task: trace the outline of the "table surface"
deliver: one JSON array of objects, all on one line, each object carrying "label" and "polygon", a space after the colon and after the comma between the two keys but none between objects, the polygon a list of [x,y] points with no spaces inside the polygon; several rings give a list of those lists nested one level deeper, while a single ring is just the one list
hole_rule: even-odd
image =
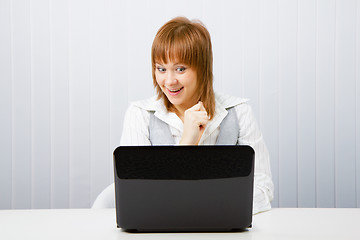
[{"label": "table surface", "polygon": [[253,227],[247,231],[242,232],[220,233],[128,233],[116,228],[115,213],[115,209],[60,209],[38,210],[0,210],[0,239],[35,239],[39,240],[46,239],[104,239],[109,240],[113,239],[122,240],[135,239],[178,240],[182,239],[190,240],[194,239],[198,240],[241,239],[265,239],[269,240],[274,239],[304,239],[308,240],[315,239],[353,239],[360,240],[360,208],[345,209],[345,208],[330,209],[312,208],[276,208],[266,212],[258,214],[253,217]]}]

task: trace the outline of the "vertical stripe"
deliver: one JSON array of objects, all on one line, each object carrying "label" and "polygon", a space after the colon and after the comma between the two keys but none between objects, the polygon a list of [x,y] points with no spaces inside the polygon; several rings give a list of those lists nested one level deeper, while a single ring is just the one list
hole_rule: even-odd
[{"label": "vertical stripe", "polygon": [[315,137],[316,109],[316,78],[315,68],[316,66],[316,13],[315,2],[312,0],[299,1],[298,32],[297,64],[298,70],[297,93],[298,98],[297,111],[297,138],[298,178],[298,207],[315,207],[316,203],[315,194],[315,174],[316,168],[315,157],[316,141]]},{"label": "vertical stripe", "polygon": [[298,185],[297,178],[297,152],[296,143],[297,133],[296,129],[297,123],[296,87],[297,81],[297,64],[296,60],[297,38],[297,14],[298,16],[297,1],[292,1],[280,1],[279,18],[279,41],[280,45],[279,52],[279,81],[280,87],[279,114],[279,135],[280,139],[279,146],[279,172],[280,176],[279,183],[279,190],[280,194],[279,203],[280,207],[297,207],[297,189]]},{"label": "vertical stripe", "polygon": [[[214,89],[218,91],[222,91],[222,81],[223,77],[222,72],[223,52],[222,53],[223,40],[222,33],[221,35],[223,24],[223,19],[224,17],[222,13],[225,6],[223,2],[219,1],[214,1],[210,4],[206,1],[203,2],[204,10],[203,22],[204,22],[211,36],[212,45],[213,49],[213,65],[214,85]],[[171,7],[175,7],[177,3],[173,3]]]},{"label": "vertical stripe", "polygon": [[110,70],[109,25],[109,0],[100,2],[92,1],[91,26],[91,55],[91,120],[91,143],[90,147],[91,161],[91,204],[101,191],[110,184],[108,176],[113,172],[108,163],[113,161],[111,151],[109,151],[110,139],[110,99],[109,95],[110,77]]},{"label": "vertical stripe", "polygon": [[128,89],[128,100],[133,101],[153,96],[153,86],[151,78],[151,68],[150,53],[153,36],[149,36],[143,33],[147,33],[147,22],[152,20],[151,19],[152,14],[145,8],[138,8],[144,3],[140,0],[126,0],[127,8],[131,10],[126,13],[127,17],[127,22],[132,23],[127,25],[127,31],[128,35],[126,37],[128,41],[127,44],[128,50],[128,68],[124,71],[128,71],[127,85]]},{"label": "vertical stripe", "polygon": [[360,207],[360,67],[359,69],[360,63],[360,3],[358,0],[356,3],[356,34],[355,38],[356,48],[356,59],[355,63],[356,71],[356,122],[356,179],[356,183],[357,203],[357,207]]},{"label": "vertical stripe", "polygon": [[[175,2],[165,1],[165,4],[162,6],[166,6],[166,9],[162,9],[166,11],[166,15],[167,21],[175,17],[183,16],[188,18],[191,19],[198,19],[202,17],[202,10],[203,2],[201,1],[186,0],[182,0],[181,3],[177,2],[178,3]],[[157,5],[157,7],[161,6],[163,5]]]},{"label": "vertical stripe", "polygon": [[259,119],[259,53],[259,1],[243,1],[243,8],[247,10],[242,13],[243,19],[243,30],[242,28],[244,39],[244,53],[243,51],[244,59],[244,67],[243,71],[244,81],[244,97],[251,99],[251,105],[254,111],[255,116]]},{"label": "vertical stripe", "polygon": [[[111,28],[110,43],[111,48],[110,63],[110,83],[111,113],[111,132],[110,130],[111,140],[110,151],[112,152],[120,143],[120,139],[123,126],[123,122],[124,114],[128,105],[128,74],[128,66],[127,55],[128,57],[127,38],[128,34],[127,29],[128,24],[126,15],[128,11],[127,6],[123,1],[111,0],[110,5],[110,24]],[[112,173],[108,180],[112,182],[115,180]],[[109,166],[112,170],[113,167],[112,160]]]},{"label": "vertical stripe", "polygon": [[32,158],[32,208],[50,208],[50,184],[51,174],[50,169],[51,159],[50,113],[50,91],[51,87],[50,82],[50,52],[49,11],[49,5],[47,1],[41,0],[32,1],[31,8],[31,46],[32,50],[31,57],[32,98],[31,102],[32,104]]},{"label": "vertical stripe", "polygon": [[[243,10],[241,6],[242,2],[234,1],[228,1],[227,7],[224,8],[223,21],[223,29],[222,34],[223,38],[222,51],[223,56],[222,65],[222,78],[220,79],[218,78],[214,79],[214,83],[221,81],[222,87],[217,89],[217,91],[222,91],[230,95],[240,96],[241,91],[243,91],[242,86],[242,73],[239,66],[242,66],[242,43],[244,34],[242,32],[242,14],[238,14]],[[212,38],[216,37],[218,31],[212,31],[209,29]],[[214,61],[219,62],[215,58]],[[209,23],[205,22],[206,26]]]},{"label": "vertical stripe", "polygon": [[278,129],[277,135],[278,143],[278,147],[277,152],[279,153],[278,158],[278,170],[277,168],[278,176],[278,184],[277,188],[278,196],[278,207],[280,207],[280,194],[281,196],[280,183],[281,178],[280,171],[281,170],[280,163],[280,115],[280,67],[280,0],[278,0],[277,9],[277,30],[278,28],[277,37],[277,48],[278,52],[277,57],[277,64],[278,68],[277,69],[278,75],[277,79],[278,93],[279,91],[278,98]]},{"label": "vertical stripe", "polygon": [[52,190],[51,195],[51,208],[69,208],[69,120],[69,36],[69,14],[68,1],[59,2],[57,1],[51,1],[50,7],[51,37],[51,110],[52,117],[51,120],[51,144],[52,161],[51,186]]},{"label": "vertical stripe", "polygon": [[272,175],[275,191],[272,206],[278,207],[279,203],[278,191],[279,181],[278,173],[279,163],[279,154],[278,149],[279,145],[278,136],[278,130],[279,112],[278,108],[279,104],[278,99],[279,95],[278,88],[278,41],[278,1],[274,0],[270,1],[262,0],[261,5],[260,16],[262,16],[260,23],[261,27],[260,42],[261,55],[260,70],[260,76],[261,84],[260,93],[261,99],[260,103],[261,109],[260,107],[261,116],[259,120],[266,144],[269,150]]},{"label": "vertical stripe", "polygon": [[336,22],[337,33],[336,34],[336,53],[335,100],[335,142],[336,194],[336,207],[356,207],[355,184],[355,142],[356,138],[355,133],[355,128],[356,124],[355,119],[355,105],[356,101],[355,90],[355,20],[355,0],[348,0],[344,1],[337,1]]},{"label": "vertical stripe", "polygon": [[18,0],[14,0],[12,8],[13,24],[13,42],[12,47],[14,68],[13,69],[13,94],[12,99],[13,105],[13,166],[12,185],[13,183],[12,200],[12,208],[31,208],[31,195],[32,171],[31,158],[32,154],[31,149],[31,64],[30,7],[29,1]]},{"label": "vertical stripe", "polygon": [[70,61],[69,65],[70,77],[69,93],[70,101],[70,165],[69,164],[70,188],[69,196],[70,198],[70,207],[90,207],[90,166],[91,158],[90,151],[91,141],[90,137],[91,115],[90,98],[91,100],[90,87],[90,37],[90,6],[87,1],[69,1],[69,7],[70,27],[69,32],[70,36]]},{"label": "vertical stripe", "polygon": [[11,25],[11,0],[0,2],[0,56],[0,130],[0,202],[0,209],[7,209],[11,208],[12,180],[12,113],[12,71],[12,60]]},{"label": "vertical stripe", "polygon": [[335,187],[334,183],[335,179],[335,171],[334,164],[335,160],[334,151],[334,125],[334,104],[335,98],[334,94],[335,88],[335,74],[334,76],[335,63],[335,0],[331,1],[323,0],[317,0],[317,37],[316,60],[316,181],[317,203],[317,207],[335,207]]}]

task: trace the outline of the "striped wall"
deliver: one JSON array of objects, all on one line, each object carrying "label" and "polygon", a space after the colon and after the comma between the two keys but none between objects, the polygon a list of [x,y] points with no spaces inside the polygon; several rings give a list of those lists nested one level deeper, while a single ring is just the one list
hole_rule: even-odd
[{"label": "striped wall", "polygon": [[226,93],[249,98],[263,133],[270,152],[275,192],[274,207],[360,207],[360,0],[243,0],[239,1],[193,0],[174,1],[158,0],[69,0],[65,1],[47,0],[0,0],[0,209],[49,208],[89,208],[99,192],[112,181],[112,152],[119,143],[124,113],[129,101],[153,96],[150,62],[150,47],[157,29],[169,19],[179,15],[201,19],[208,28],[213,40],[215,89]]}]

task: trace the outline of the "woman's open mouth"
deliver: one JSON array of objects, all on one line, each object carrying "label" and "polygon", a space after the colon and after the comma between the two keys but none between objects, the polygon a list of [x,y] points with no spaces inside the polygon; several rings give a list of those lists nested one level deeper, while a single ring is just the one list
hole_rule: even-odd
[{"label": "woman's open mouth", "polygon": [[169,94],[173,96],[178,95],[184,87],[180,87],[182,88],[176,89],[171,90],[167,88]]}]

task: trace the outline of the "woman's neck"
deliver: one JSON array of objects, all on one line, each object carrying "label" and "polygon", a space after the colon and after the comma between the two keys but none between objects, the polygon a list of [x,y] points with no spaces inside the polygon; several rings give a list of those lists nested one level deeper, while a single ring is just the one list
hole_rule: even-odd
[{"label": "woman's neck", "polygon": [[170,109],[170,111],[175,113],[182,121],[183,123],[184,121],[184,114],[186,110],[190,108],[196,104],[197,104],[198,101],[193,101],[193,103],[191,103],[184,105],[185,104],[177,105],[173,105],[173,103]]},{"label": "woman's neck", "polygon": [[183,123],[184,121],[184,113],[186,109],[181,108],[177,107],[174,106],[174,104],[171,108],[171,112],[173,112],[180,118]]}]

